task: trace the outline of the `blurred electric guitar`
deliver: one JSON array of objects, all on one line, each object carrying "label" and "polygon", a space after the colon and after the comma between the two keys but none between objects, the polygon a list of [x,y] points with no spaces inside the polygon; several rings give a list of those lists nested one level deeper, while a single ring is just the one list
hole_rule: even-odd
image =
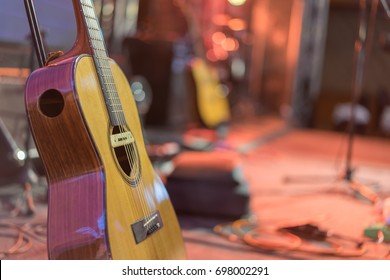
[{"label": "blurred electric guitar", "polygon": [[196,89],[196,96],[197,108],[200,118],[205,125],[210,128],[215,128],[222,124],[227,123],[230,119],[230,110],[226,92],[223,90],[216,69],[211,66],[206,57],[201,32],[197,21],[194,17],[194,13],[191,9],[191,6],[184,0],[176,0],[176,4],[182,11],[187,21],[195,56],[191,61],[190,65]]},{"label": "blurred electric guitar", "polygon": [[29,121],[36,145],[45,167],[49,187],[48,228],[48,252],[51,259],[185,259],[184,246],[177,218],[165,188],[153,169],[146,151],[140,123],[134,98],[127,80],[118,65],[108,57],[100,27],[95,12],[92,0],[72,0],[76,18],[78,34],[74,47],[68,52],[48,61],[46,66],[34,71],[27,80],[25,101]]}]

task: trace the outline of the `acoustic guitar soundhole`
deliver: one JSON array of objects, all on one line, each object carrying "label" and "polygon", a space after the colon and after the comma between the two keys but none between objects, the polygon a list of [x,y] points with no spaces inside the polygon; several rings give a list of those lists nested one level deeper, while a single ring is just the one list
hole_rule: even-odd
[{"label": "acoustic guitar soundhole", "polygon": [[129,183],[134,187],[138,185],[140,179],[141,171],[140,159],[138,153],[137,147],[135,141],[131,132],[126,126],[116,126],[112,128],[111,138],[111,142],[116,160],[116,161],[122,172],[122,174]]},{"label": "acoustic guitar soundhole", "polygon": [[42,94],[39,99],[39,108],[42,114],[43,114],[48,117],[54,118],[61,114],[64,108],[64,99],[61,93],[58,91],[54,89],[49,89]]}]

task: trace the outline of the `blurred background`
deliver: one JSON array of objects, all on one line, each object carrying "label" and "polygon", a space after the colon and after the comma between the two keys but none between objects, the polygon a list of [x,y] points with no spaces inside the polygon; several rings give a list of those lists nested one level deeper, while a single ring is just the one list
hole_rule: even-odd
[{"label": "blurred background", "polygon": [[[337,104],[350,101],[354,70],[354,47],[359,25],[359,0],[305,1],[269,1],[263,0],[231,1],[225,0],[203,1],[186,1],[199,34],[195,41],[201,40],[208,60],[217,70],[229,100],[229,105],[235,117],[244,117],[249,114],[271,114],[291,117],[299,125],[321,129],[333,129],[332,112]],[[193,54],[192,45],[193,37],[188,26],[188,18],[174,0],[151,1],[94,1],[110,55],[125,69],[132,69],[134,75],[146,71],[141,69],[143,64],[157,63],[163,72],[162,83],[155,73],[142,73],[148,76],[153,88],[159,84],[159,93],[155,94],[150,110],[146,115],[146,124],[157,125],[181,125],[190,118],[179,104],[188,98],[180,87],[180,73]],[[389,19],[380,4],[374,20],[370,27],[370,43],[365,65],[365,72],[362,92],[371,115],[366,132],[371,135],[381,135],[380,116],[384,105],[381,98],[387,97],[390,82],[386,78],[389,57],[383,44],[389,28]],[[28,69],[30,56],[29,29],[22,1],[1,0],[0,22],[2,27],[0,31],[2,79],[20,78],[17,74],[5,72],[6,69]],[[71,1],[61,2],[40,0],[35,3],[37,12],[48,50],[68,50],[73,44],[76,36],[75,23]],[[8,90],[21,91],[17,84],[12,85],[2,82],[2,93]],[[155,54],[162,61],[157,61],[150,54]],[[135,58],[143,56],[142,62]],[[369,4],[368,14],[373,9]],[[253,109],[248,111],[247,104]]]}]

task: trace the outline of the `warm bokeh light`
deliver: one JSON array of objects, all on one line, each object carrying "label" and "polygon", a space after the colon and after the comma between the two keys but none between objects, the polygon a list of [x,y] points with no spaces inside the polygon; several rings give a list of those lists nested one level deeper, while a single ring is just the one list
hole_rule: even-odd
[{"label": "warm bokeh light", "polygon": [[244,20],[237,18],[233,18],[228,21],[228,27],[233,30],[236,31],[244,30],[246,28],[246,24]]},{"label": "warm bokeh light", "polygon": [[218,45],[214,45],[214,48],[207,51],[207,59],[211,61],[211,62],[215,62],[219,60],[226,60],[228,57],[228,52],[220,46]]},{"label": "warm bokeh light", "polygon": [[234,6],[238,6],[242,5],[247,1],[245,0],[228,0],[230,4]]},{"label": "warm bokeh light", "polygon": [[222,32],[218,31],[218,32],[213,33],[212,37],[212,41],[216,44],[220,44],[226,39],[226,35]]},{"label": "warm bokeh light", "polygon": [[221,44],[222,48],[227,51],[234,51],[238,49],[239,44],[237,40],[233,38],[226,38]]},{"label": "warm bokeh light", "polygon": [[215,25],[220,26],[226,26],[228,23],[230,19],[231,18],[227,15],[223,14],[217,14],[213,16],[212,20]]},{"label": "warm bokeh light", "polygon": [[216,62],[218,59],[215,54],[214,50],[212,49],[211,49],[207,51],[206,56],[208,60],[212,62]]}]

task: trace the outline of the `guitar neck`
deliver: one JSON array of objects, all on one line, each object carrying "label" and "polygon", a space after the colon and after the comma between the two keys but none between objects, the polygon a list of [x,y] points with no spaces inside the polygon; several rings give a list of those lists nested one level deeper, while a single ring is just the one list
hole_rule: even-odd
[{"label": "guitar neck", "polygon": [[[115,83],[109,62],[110,60],[107,54],[104,38],[100,27],[98,18],[97,18],[92,0],[73,0],[74,9],[76,14],[78,32],[76,44],[75,48],[84,50],[88,53],[92,55],[98,77],[100,82],[111,124],[115,126],[126,124],[124,115]],[[84,44],[88,41],[88,46],[77,46],[77,44]]]},{"label": "guitar neck", "polygon": [[194,53],[197,57],[201,58],[207,61],[206,54],[201,28],[196,16],[195,12],[191,5],[191,3],[189,3],[184,0],[176,0],[175,2],[176,4],[181,10],[187,22],[188,30]]}]

